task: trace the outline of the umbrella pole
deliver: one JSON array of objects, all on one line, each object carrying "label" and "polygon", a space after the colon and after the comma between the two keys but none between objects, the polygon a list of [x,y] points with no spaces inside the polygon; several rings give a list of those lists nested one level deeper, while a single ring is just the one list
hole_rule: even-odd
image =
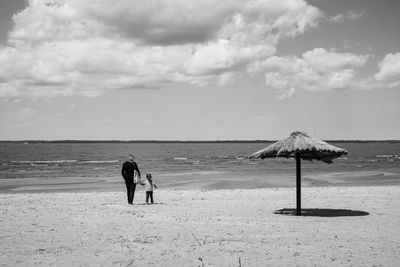
[{"label": "umbrella pole", "polygon": [[296,156],[296,215],[300,215],[301,213],[301,162],[300,153],[296,153],[295,158]]}]

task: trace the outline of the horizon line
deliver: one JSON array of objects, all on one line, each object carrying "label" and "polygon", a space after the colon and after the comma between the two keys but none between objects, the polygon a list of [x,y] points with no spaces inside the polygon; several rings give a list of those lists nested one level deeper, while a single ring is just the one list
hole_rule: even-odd
[{"label": "horizon line", "polygon": [[[100,140],[73,139],[58,139],[52,140],[30,139],[22,139],[20,140],[0,140],[0,143],[247,143],[270,142],[275,142],[280,140],[251,139],[253,140],[243,139],[215,140],[150,140],[119,140],[115,139],[105,140],[98,139]],[[400,139],[328,139],[323,141],[332,142],[400,142]]]}]

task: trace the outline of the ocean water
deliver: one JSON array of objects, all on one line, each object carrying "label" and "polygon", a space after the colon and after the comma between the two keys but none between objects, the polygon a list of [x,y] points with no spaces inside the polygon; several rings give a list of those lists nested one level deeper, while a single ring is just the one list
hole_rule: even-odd
[{"label": "ocean water", "polygon": [[[150,172],[159,176],[178,177],[183,180],[194,175],[205,177],[214,177],[220,174],[228,175],[241,174],[245,173],[249,177],[257,177],[274,174],[293,174],[295,170],[295,163],[293,159],[285,159],[279,158],[259,160],[247,160],[245,157],[258,150],[268,146],[269,142],[248,143],[161,143],[33,143],[29,144],[17,143],[0,143],[0,179],[11,179],[22,178],[26,179],[39,178],[102,177],[119,177],[122,163],[126,160],[127,154],[134,153],[141,172]],[[302,161],[302,173],[312,174],[345,172],[369,171],[400,174],[400,142],[350,142],[336,143],[332,144],[350,151],[347,157],[338,158],[331,164],[314,161],[310,162]]]}]

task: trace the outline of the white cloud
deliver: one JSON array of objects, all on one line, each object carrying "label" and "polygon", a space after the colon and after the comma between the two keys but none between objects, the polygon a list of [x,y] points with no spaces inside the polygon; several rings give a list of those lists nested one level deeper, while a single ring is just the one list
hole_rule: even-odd
[{"label": "white cloud", "polygon": [[375,78],[380,81],[386,79],[390,80],[395,79],[399,80],[400,78],[400,51],[399,53],[393,54],[387,54],[382,61],[378,63],[379,71],[376,75],[375,73]]},{"label": "white cloud", "polygon": [[330,21],[335,23],[339,23],[344,22],[347,20],[351,20],[350,21],[358,19],[365,15],[366,12],[365,11],[355,10],[349,10],[345,12],[329,18]]},{"label": "white cloud", "polygon": [[349,89],[356,90],[365,90],[381,88],[391,88],[400,86],[400,53],[386,55],[382,61],[378,63],[378,73],[367,77],[361,77],[360,72],[370,56],[368,55],[358,55],[350,53],[341,53],[334,50],[326,50],[322,48],[317,48],[303,53],[301,57],[293,56],[281,57],[273,56],[263,61],[256,62],[249,67],[249,71],[254,73],[265,72],[265,84],[270,88],[276,90],[279,96],[277,100],[285,100],[292,97],[298,89],[302,90],[324,92],[335,90]]},{"label": "white cloud", "polygon": [[[186,83],[202,85],[212,84],[226,85],[246,73],[264,72],[267,87],[277,90],[280,100],[289,99],[299,90],[324,91],[343,89],[366,89],[384,87],[393,87],[399,85],[400,53],[387,55],[378,65],[379,71],[373,76],[361,79],[359,74],[370,55],[359,55],[318,48],[305,52],[300,56],[275,57],[280,40],[294,37],[317,25],[324,15],[321,11],[302,0],[207,0],[201,1],[175,0],[121,1],[91,0],[30,0],[28,8],[14,15],[14,27],[8,36],[9,46],[0,48],[0,98],[15,98],[28,96],[41,97],[80,94],[88,96],[96,96],[107,90],[128,89],[148,89],[161,88],[167,83]],[[334,22],[357,19],[365,14],[359,11],[348,11],[329,19]]]},{"label": "white cloud", "polygon": [[14,27],[7,37],[12,46],[0,47],[0,63],[3,67],[0,71],[0,97],[46,96],[79,94],[94,96],[106,90],[125,88],[157,88],[171,82],[200,84],[217,83],[225,84],[232,78],[247,70],[259,60],[265,60],[275,54],[279,40],[283,38],[292,38],[317,25],[319,19],[322,15],[321,11],[302,0],[232,0],[228,1],[214,0],[195,1],[181,0],[168,1],[164,0],[135,1],[129,0],[113,1],[99,0],[30,0],[27,8],[14,16]]},{"label": "white cloud", "polygon": [[293,87],[288,90],[281,92],[279,98],[278,96],[278,101],[281,101],[286,100],[293,97],[295,95],[295,91],[296,91],[294,87]]},{"label": "white cloud", "polygon": [[231,84],[235,81],[240,78],[240,73],[236,72],[226,72],[220,75],[219,74],[219,79],[218,81],[219,85],[223,86],[226,85]]},{"label": "white cloud", "polygon": [[243,3],[239,0],[223,1],[213,0],[195,1],[179,0],[169,1],[151,0],[143,1],[121,0],[117,2],[113,2],[101,0],[91,0],[85,1],[75,0],[71,2],[87,17],[104,22],[108,31],[113,35],[117,34],[137,40],[143,43],[155,45],[164,45],[194,43],[200,43],[206,41],[211,40],[223,23],[225,19],[242,8]]},{"label": "white cloud", "polygon": [[349,53],[338,53],[333,50],[329,51],[322,48],[317,48],[303,53],[302,57],[280,57],[274,56],[258,64],[258,70],[262,69],[267,71],[265,78],[266,85],[275,89],[281,92],[281,99],[285,99],[294,95],[295,89],[300,89],[314,91],[326,91],[338,89],[344,89],[352,87],[357,74],[357,70],[365,64],[369,55],[356,55]]},{"label": "white cloud", "polygon": [[346,68],[358,68],[363,66],[366,62],[368,58],[368,55],[357,55],[349,53],[339,53],[333,50],[328,51],[322,48],[315,48],[315,49],[308,51],[303,54],[303,59],[310,67],[319,71],[319,72],[326,73],[334,72],[341,69]]},{"label": "white cloud", "polygon": [[216,42],[197,46],[187,65],[188,74],[199,75],[219,74],[233,70],[242,69],[249,63],[260,58],[267,58],[275,53],[275,47],[268,45],[255,45],[244,47],[239,46],[239,45],[227,40],[220,39]]}]

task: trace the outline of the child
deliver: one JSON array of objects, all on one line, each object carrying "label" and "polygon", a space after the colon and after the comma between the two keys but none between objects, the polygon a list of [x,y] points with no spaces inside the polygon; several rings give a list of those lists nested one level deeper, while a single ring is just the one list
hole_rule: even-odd
[{"label": "child", "polygon": [[145,187],[146,185],[146,202],[147,204],[150,196],[151,204],[153,204],[153,187],[156,188],[157,188],[156,184],[153,182],[151,173],[147,173],[146,176]]}]

